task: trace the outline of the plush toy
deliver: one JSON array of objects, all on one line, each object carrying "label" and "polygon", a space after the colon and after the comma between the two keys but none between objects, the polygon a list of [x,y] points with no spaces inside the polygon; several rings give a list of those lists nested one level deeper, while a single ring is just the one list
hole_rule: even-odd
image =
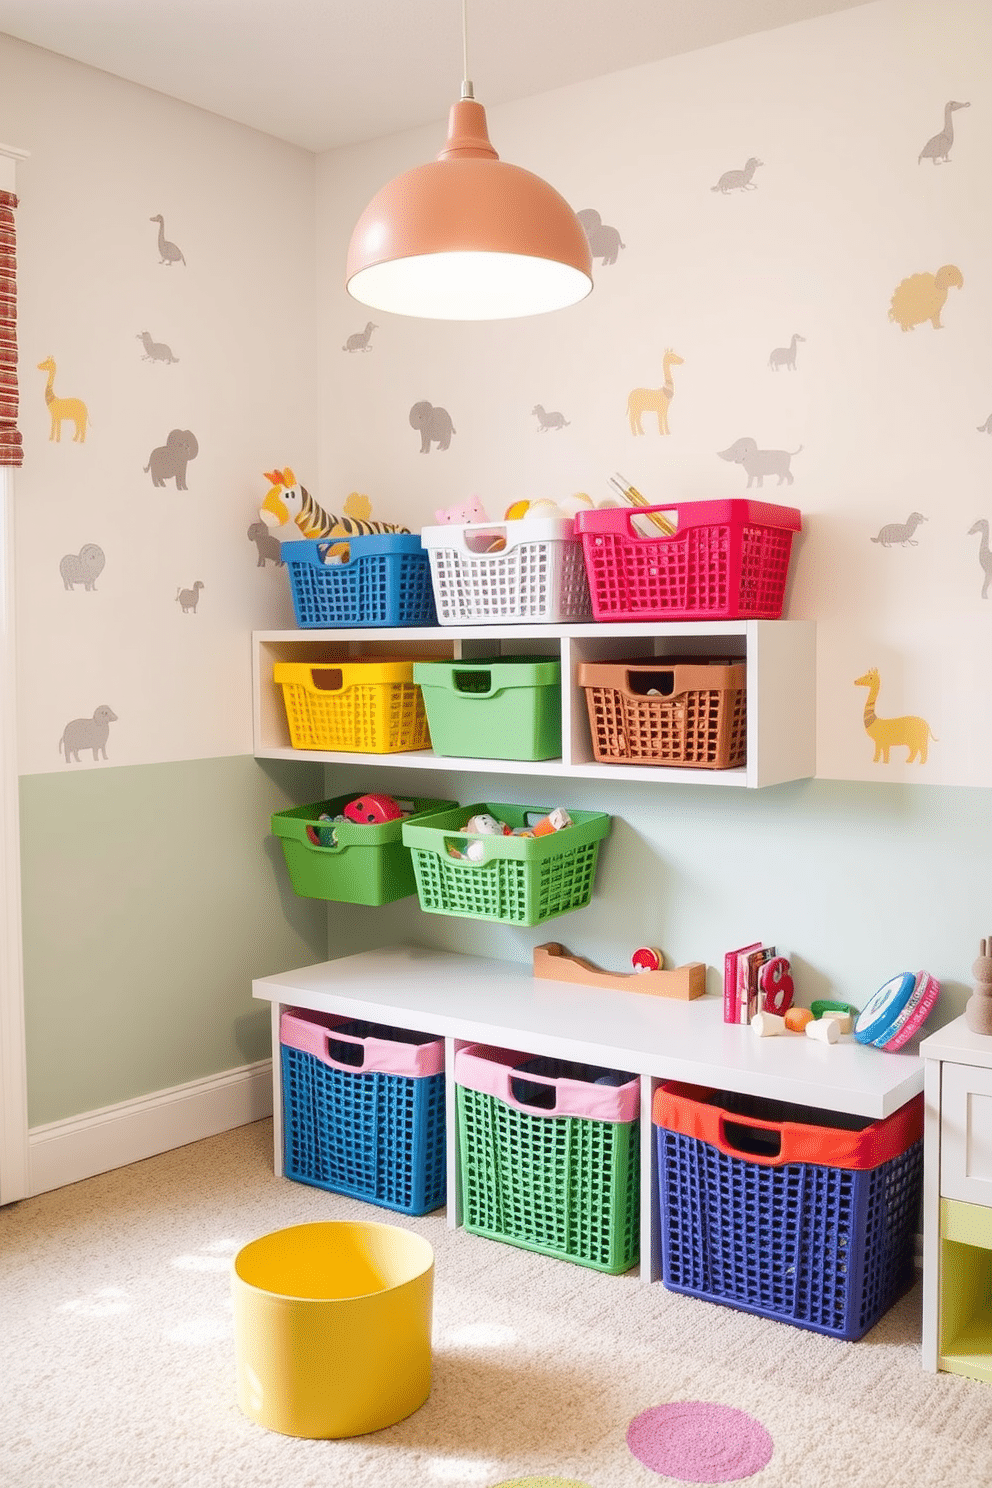
[{"label": "plush toy", "polygon": [[488,522],[489,518],[478,496],[474,494],[466,501],[435,511],[435,521],[439,524],[463,524],[479,522]]},{"label": "plush toy", "polygon": [[292,469],[287,467],[264,473],[271,486],[259,510],[259,516],[267,527],[274,528],[295,524],[304,538],[315,539],[334,536],[352,537],[411,531],[408,527],[371,520],[372,505],[368,497],[353,491],[344,502],[343,515],[334,515],[324,510],[297,479]]},{"label": "plush toy", "polygon": [[469,834],[492,835],[511,835],[511,829],[507,824],[498,820],[489,813],[480,813],[470,817],[463,830]]}]

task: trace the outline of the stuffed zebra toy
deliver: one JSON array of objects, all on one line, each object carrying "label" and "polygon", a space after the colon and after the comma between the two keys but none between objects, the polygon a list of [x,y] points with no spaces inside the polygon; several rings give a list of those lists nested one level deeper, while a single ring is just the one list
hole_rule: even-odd
[{"label": "stuffed zebra toy", "polygon": [[293,471],[288,468],[264,473],[271,485],[259,510],[259,516],[267,527],[278,528],[294,522],[304,538],[351,537],[379,534],[410,532],[410,528],[400,525],[370,520],[371,504],[367,496],[352,492],[344,503],[343,516],[327,513],[297,480]]}]

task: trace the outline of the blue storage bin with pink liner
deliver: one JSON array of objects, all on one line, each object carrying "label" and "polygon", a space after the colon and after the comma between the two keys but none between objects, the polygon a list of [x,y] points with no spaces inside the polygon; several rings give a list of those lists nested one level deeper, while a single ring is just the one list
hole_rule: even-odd
[{"label": "blue storage bin with pink liner", "polygon": [[426,1214],[445,1202],[446,1190],[444,1039],[339,1015],[287,1008],[280,1018],[280,1050],[283,1090],[284,1166],[286,1177],[411,1215]]}]

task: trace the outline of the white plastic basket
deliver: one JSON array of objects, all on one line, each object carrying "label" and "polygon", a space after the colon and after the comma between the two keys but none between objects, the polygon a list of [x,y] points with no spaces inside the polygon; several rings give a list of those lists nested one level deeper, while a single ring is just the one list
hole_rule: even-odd
[{"label": "white plastic basket", "polygon": [[542,622],[553,623],[579,623],[591,620],[592,612],[582,545],[569,518],[494,523],[448,524],[425,527],[420,535],[423,547],[428,551],[438,624]]}]

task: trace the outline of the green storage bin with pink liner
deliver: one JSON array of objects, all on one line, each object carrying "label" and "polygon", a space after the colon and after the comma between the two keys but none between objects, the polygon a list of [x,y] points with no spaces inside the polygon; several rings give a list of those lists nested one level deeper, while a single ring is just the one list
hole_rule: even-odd
[{"label": "green storage bin with pink liner", "polygon": [[637,1262],[639,1247],[639,1077],[564,1060],[545,1059],[480,1044],[470,1044],[456,1051],[454,1069],[463,1226],[472,1233],[613,1274],[623,1273]]},{"label": "green storage bin with pink liner", "polygon": [[[271,832],[281,840],[293,891],[302,897],[377,906],[410,896],[417,891],[410,850],[402,840],[403,823],[455,805],[451,800],[420,798],[399,800],[399,804],[410,808],[410,815],[395,820],[370,824],[320,819],[323,814],[332,819],[357,795],[353,792],[333,799],[273,813],[271,820]],[[308,827],[326,841],[313,843]]]},{"label": "green storage bin with pink liner", "polygon": [[[420,905],[425,912],[531,926],[590,903],[600,843],[609,832],[610,816],[604,813],[568,809],[572,825],[547,835],[533,837],[465,834],[464,829],[471,816],[487,814],[515,829],[530,827],[555,808],[486,802],[460,806],[402,822],[402,841],[410,848]],[[470,859],[463,855],[471,843],[479,857]]]}]

